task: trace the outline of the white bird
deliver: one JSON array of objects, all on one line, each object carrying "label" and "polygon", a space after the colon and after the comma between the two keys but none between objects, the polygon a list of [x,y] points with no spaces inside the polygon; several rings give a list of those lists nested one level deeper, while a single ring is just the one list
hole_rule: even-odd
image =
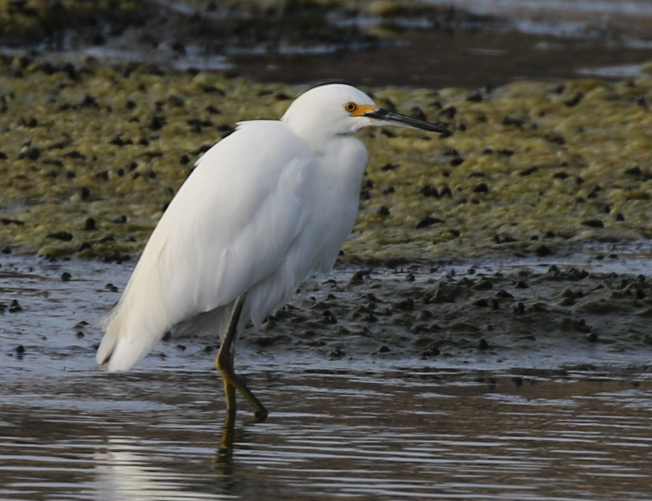
[{"label": "white bird", "polygon": [[261,419],[268,415],[265,408],[233,370],[234,342],[237,328],[250,323],[258,327],[268,315],[288,302],[300,285],[313,273],[331,269],[346,238],[354,226],[359,206],[359,194],[368,156],[365,145],[353,135],[363,127],[394,125],[450,134],[446,128],[379,108],[365,93],[349,85],[331,84],[310,89],[293,102],[279,121],[259,120],[238,123],[236,131],[216,144],[197,161],[196,168],[181,187],[156,226],[118,303],[104,321],[106,333],[97,352],[97,362],[110,371],[128,370],[149,353],[168,330],[180,322],[206,317],[218,328],[226,329],[216,361],[223,378],[229,414],[235,414],[235,389],[241,392]]}]

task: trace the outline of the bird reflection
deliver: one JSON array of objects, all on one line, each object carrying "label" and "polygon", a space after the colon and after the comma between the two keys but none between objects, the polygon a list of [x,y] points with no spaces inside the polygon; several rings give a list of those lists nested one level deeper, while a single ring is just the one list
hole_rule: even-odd
[{"label": "bird reflection", "polygon": [[[228,464],[232,459],[234,449],[237,442],[245,442],[247,434],[245,430],[241,428],[239,429],[236,428],[236,414],[227,411],[225,419],[223,423],[220,444],[216,454],[215,461],[216,464]],[[266,416],[262,417],[256,416],[252,423],[261,423],[266,420]]]},{"label": "bird reflection", "polygon": [[229,462],[231,460],[235,441],[235,414],[227,412],[225,420],[223,424],[220,445],[216,457],[216,462],[221,463],[225,461]]},{"label": "bird reflection", "polygon": [[[213,475],[208,468],[204,476],[195,470],[191,475],[184,466],[177,463],[179,449],[187,446],[175,442],[162,443],[158,440],[146,440],[134,437],[109,437],[94,455],[95,462],[96,486],[95,499],[110,501],[114,500],[145,501],[203,499],[232,499],[233,491],[237,489],[233,456],[233,443],[243,440],[244,434],[235,428],[235,420],[228,417],[224,424],[222,440],[213,461]],[[202,456],[205,452],[198,449],[195,454]],[[188,443],[187,447],[195,448]]]}]

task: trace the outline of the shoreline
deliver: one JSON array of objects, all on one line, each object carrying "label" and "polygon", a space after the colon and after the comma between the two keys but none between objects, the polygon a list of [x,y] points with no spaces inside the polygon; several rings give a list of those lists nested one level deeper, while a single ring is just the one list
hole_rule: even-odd
[{"label": "shoreline", "polygon": [[[608,373],[647,373],[652,363],[652,336],[648,330],[652,307],[652,282],[648,260],[622,254],[616,259],[597,259],[586,255],[565,266],[564,259],[531,258],[519,261],[509,258],[491,261],[473,260],[450,262],[407,263],[395,268],[338,264],[332,273],[307,281],[289,304],[272,317],[258,330],[248,327],[239,335],[238,366],[247,369],[276,363],[325,368],[387,366],[509,373],[515,371],[594,371]],[[2,257],[0,271],[0,301],[4,318],[13,328],[0,336],[7,368],[37,373],[55,370],[96,371],[94,352],[103,334],[94,325],[119,297],[135,263],[107,264],[78,260],[49,262],[29,257]],[[158,343],[151,354],[139,364],[137,370],[182,369],[191,365],[212,371],[220,334],[212,331],[187,329]],[[15,300],[21,309],[12,312]]]}]

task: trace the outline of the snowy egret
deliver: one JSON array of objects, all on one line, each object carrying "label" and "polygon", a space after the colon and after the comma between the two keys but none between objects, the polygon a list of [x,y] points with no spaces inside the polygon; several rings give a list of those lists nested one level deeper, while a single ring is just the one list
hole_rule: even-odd
[{"label": "snowy egret", "polygon": [[210,322],[217,329],[226,329],[215,363],[222,375],[229,414],[235,414],[235,389],[239,391],[253,407],[257,416],[265,418],[267,411],[233,369],[236,330],[250,322],[257,326],[271,313],[286,304],[304,280],[312,273],[331,270],[345,239],[352,229],[358,212],[360,189],[368,157],[365,145],[352,134],[365,127],[393,125],[449,134],[443,127],[380,108],[362,91],[344,84],[331,84],[314,88],[304,93],[293,102],[279,121],[259,120],[239,123],[235,132],[212,147],[197,161],[195,169],[178,191],[152,233],[120,300],[104,321],[106,333],[97,352],[97,362],[110,371],[127,370],[148,354],[170,328],[183,321]]}]

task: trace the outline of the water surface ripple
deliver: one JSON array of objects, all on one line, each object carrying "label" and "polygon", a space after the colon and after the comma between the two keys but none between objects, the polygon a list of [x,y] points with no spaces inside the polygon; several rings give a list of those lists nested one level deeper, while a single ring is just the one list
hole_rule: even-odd
[{"label": "water surface ripple", "polygon": [[233,430],[233,447],[225,448],[221,445],[224,415],[216,373],[201,371],[146,370],[120,375],[80,372],[17,380],[0,386],[0,499],[53,499],[79,500],[304,499],[499,499],[544,500],[650,499],[652,462],[652,382],[643,377],[631,381],[568,376],[564,379],[504,376],[483,379],[464,372],[396,369],[390,371],[302,370],[296,367],[247,372],[249,382],[274,411],[265,423],[254,423],[248,412],[241,412]]}]

